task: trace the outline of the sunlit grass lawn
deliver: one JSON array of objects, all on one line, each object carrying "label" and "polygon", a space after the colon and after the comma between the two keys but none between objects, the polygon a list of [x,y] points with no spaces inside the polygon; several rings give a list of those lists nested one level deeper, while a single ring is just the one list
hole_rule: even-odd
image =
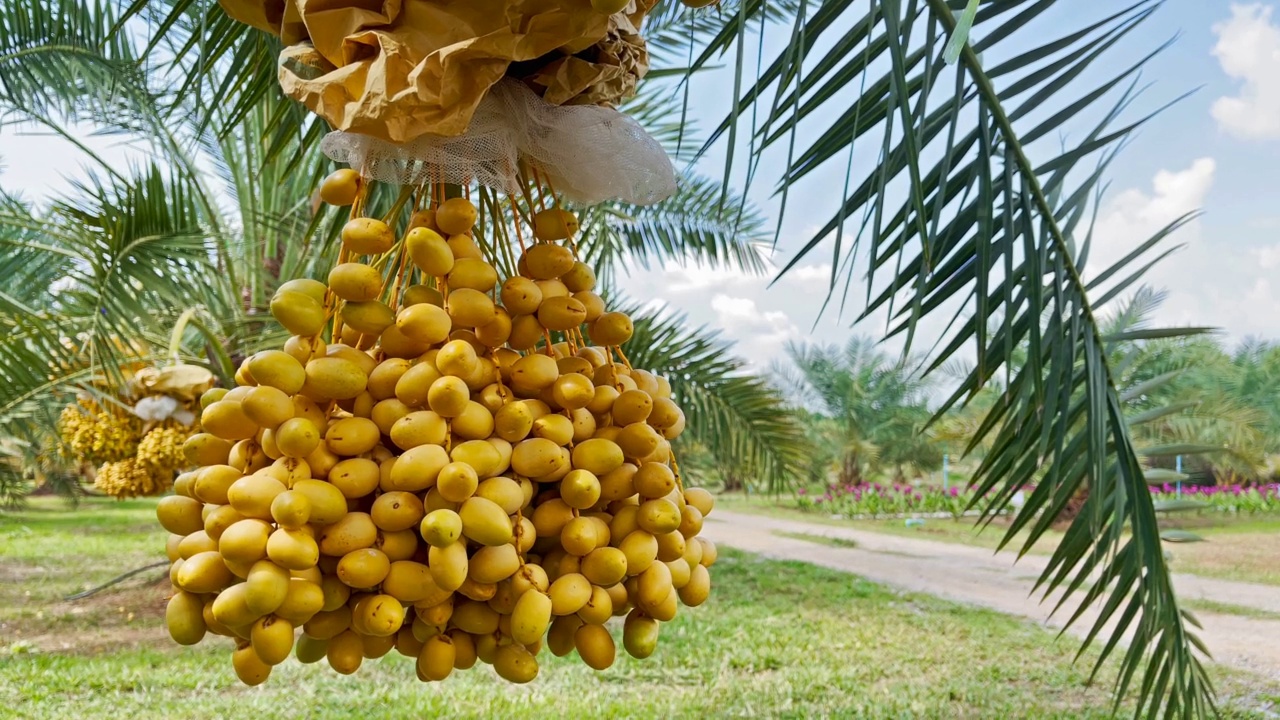
[{"label": "sunlit grass lawn", "polygon": [[[84,502],[78,510],[71,510],[62,499],[33,498],[27,511],[16,513],[0,512],[0,644],[76,627],[89,632],[98,627],[115,627],[131,613],[163,613],[163,595],[147,594],[136,596],[138,586],[163,574],[163,568],[144,573],[127,586],[130,592],[95,597],[90,601],[73,604],[57,602],[64,596],[99,585],[131,569],[163,560],[165,532],[157,527],[153,500],[117,501],[95,499]],[[147,607],[125,607],[121,599],[145,602]]]},{"label": "sunlit grass lawn", "polygon": [[[1168,545],[1174,571],[1230,580],[1280,585],[1280,517],[1272,515],[1236,516],[1217,513],[1177,513],[1161,520],[1162,527],[1188,529],[1205,538],[1205,542]],[[801,511],[791,497],[724,495],[716,499],[719,507],[736,511],[922,539],[942,541],[992,549],[999,547],[1007,526],[999,519],[983,529],[975,525],[974,518],[951,519],[935,518],[925,519],[922,525],[908,526],[903,519],[855,520],[834,517],[826,513]],[[1061,539],[1061,533],[1050,529],[1031,549],[1031,553],[1050,554]],[[1028,535],[1021,531],[1006,548],[1020,551]]]},{"label": "sunlit grass lawn", "polygon": [[1201,515],[1187,515],[1169,520],[1167,526],[1188,529],[1205,538],[1206,542],[1177,545],[1171,548],[1173,560],[1172,566],[1175,571],[1230,580],[1280,585],[1280,516],[1245,516],[1233,518],[1205,514]]},{"label": "sunlit grass lawn", "polygon": [[[469,717],[639,718],[668,717],[1109,717],[1110,674],[1087,685],[1088,657],[1072,665],[1075,644],[1025,622],[923,596],[896,593],[853,576],[794,562],[776,562],[726,550],[714,570],[712,600],[665,625],[659,651],[645,662],[623,657],[606,673],[591,672],[575,658],[553,658],[544,651],[541,677],[528,686],[510,687],[483,665],[427,687],[415,681],[411,661],[395,655],[367,663],[356,676],[340,677],[323,666],[285,662],[262,688],[240,687],[230,669],[228,640],[216,637],[193,650],[168,644],[160,625],[165,586],[144,575],[83,605],[58,602],[60,597],[160,557],[164,535],[151,523],[151,503],[87,502],[75,513],[43,500],[27,512],[0,518],[0,717],[224,718]],[[1280,701],[1277,688],[1252,677],[1219,672],[1219,687],[1231,700],[1229,717],[1266,717],[1265,709]]]}]

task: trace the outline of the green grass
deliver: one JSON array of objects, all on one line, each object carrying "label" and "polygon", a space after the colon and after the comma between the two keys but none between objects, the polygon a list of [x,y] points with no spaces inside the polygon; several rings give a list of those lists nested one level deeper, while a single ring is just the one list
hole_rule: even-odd
[{"label": "green grass", "polygon": [[1193,611],[1233,615],[1266,620],[1275,620],[1280,619],[1280,612],[1268,611],[1252,607],[1201,599],[1186,599],[1181,602],[1182,606]]},{"label": "green grass", "polygon": [[1280,516],[1272,515],[1238,515],[1207,513],[1203,514],[1169,513],[1162,522],[1162,527],[1178,528],[1211,533],[1216,536],[1271,534],[1280,533]]},{"label": "green grass", "polygon": [[1258,517],[1254,516],[1228,517],[1209,515],[1183,515],[1169,520],[1164,526],[1188,529],[1205,538],[1205,542],[1170,545],[1166,546],[1173,558],[1172,567],[1174,571],[1228,580],[1280,586],[1280,519],[1274,516]]},{"label": "green grass", "polygon": [[[84,500],[76,510],[60,499],[44,497],[32,499],[24,512],[0,513],[0,644],[72,627],[82,629],[105,628],[127,623],[129,612],[157,612],[157,608],[130,608],[97,596],[90,602],[71,604],[59,602],[63,597],[96,586],[130,570],[165,559],[164,544],[167,533],[159,527],[154,514],[155,500],[116,501],[96,498]],[[162,569],[147,572],[123,586],[133,589],[164,574]]]},{"label": "green grass", "polygon": [[829,546],[843,548],[854,548],[859,547],[855,541],[837,537],[807,533],[798,533],[779,531],[774,531],[773,534],[777,536],[803,540]]},{"label": "green grass", "polygon": [[[112,563],[139,558],[163,558],[165,532],[158,526],[154,511],[156,501],[148,499],[121,501],[93,498],[83,500],[78,508],[72,508],[63,500],[47,497],[30,499],[27,509],[20,512],[0,512],[0,549],[6,564],[16,563],[38,568],[57,560],[58,568],[47,568],[50,580],[62,582],[62,590],[72,590],[81,584],[81,570],[110,575],[110,568],[101,567],[104,562]],[[67,562],[77,563],[76,572],[68,572]]]},{"label": "green grass", "polygon": [[[172,718],[521,717],[592,718],[669,717],[820,717],[951,718],[1022,717],[1109,718],[1110,673],[1088,685],[1089,655],[1074,665],[1075,641],[1060,639],[1029,623],[928,597],[894,592],[850,575],[795,562],[772,561],[725,549],[713,571],[712,599],[664,626],[658,652],[643,662],[624,656],[608,672],[592,672],[575,659],[541,655],[542,673],[534,683],[516,688],[498,680],[490,668],[479,666],[427,688],[415,681],[411,661],[395,655],[369,662],[354,677],[337,676],[322,664],[306,666],[289,659],[261,688],[239,686],[230,668],[228,640],[214,637],[194,649],[169,644],[160,625],[165,585],[141,581],[92,599],[107,612],[95,628],[67,622],[51,625],[33,613],[71,612],[80,605],[57,602],[64,593],[107,578],[157,556],[165,535],[150,522],[151,503],[109,504],[93,502],[74,513],[41,504],[20,516],[0,516],[0,571],[19,579],[3,585],[0,671],[0,716]],[[1280,701],[1280,687],[1254,677],[1214,669],[1219,689],[1230,698],[1228,717],[1266,717],[1265,708]],[[25,651],[29,637],[42,637],[39,647],[66,647],[56,652]],[[133,620],[117,608],[136,610]]]}]

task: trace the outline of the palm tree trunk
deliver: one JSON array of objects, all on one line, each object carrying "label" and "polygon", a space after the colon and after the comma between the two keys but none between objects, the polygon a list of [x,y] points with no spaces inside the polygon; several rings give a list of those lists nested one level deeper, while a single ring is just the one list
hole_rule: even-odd
[{"label": "palm tree trunk", "polygon": [[840,469],[838,480],[841,485],[852,485],[861,484],[863,480],[861,476],[857,453],[850,453],[845,456]]}]

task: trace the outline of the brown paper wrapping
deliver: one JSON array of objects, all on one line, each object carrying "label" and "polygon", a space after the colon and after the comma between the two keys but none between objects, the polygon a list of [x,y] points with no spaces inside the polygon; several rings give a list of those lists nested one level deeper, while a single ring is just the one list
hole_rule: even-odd
[{"label": "brown paper wrapping", "polygon": [[637,34],[624,33],[614,26],[600,41],[584,52],[556,58],[522,79],[548,102],[557,105],[580,104],[612,105],[634,93],[638,82],[648,70],[648,54],[643,39]]},{"label": "brown paper wrapping", "polygon": [[638,27],[656,0],[636,0],[625,10],[610,17],[599,13],[585,0],[219,0],[230,17],[280,36],[288,46],[281,55],[279,76],[282,89],[328,121],[334,127],[402,144],[424,135],[456,136],[466,131],[478,103],[491,86],[511,72],[553,104],[615,104],[630,94],[648,67],[648,59]]},{"label": "brown paper wrapping", "polygon": [[225,12],[233,19],[243,23],[278,36],[284,11],[285,0],[265,0],[261,2],[253,2],[249,0],[220,0],[220,4]]},{"label": "brown paper wrapping", "polygon": [[143,395],[164,394],[185,402],[193,401],[213,386],[215,379],[211,372],[201,366],[178,364],[161,368],[149,367],[141,369],[133,376],[132,381],[136,394]]}]

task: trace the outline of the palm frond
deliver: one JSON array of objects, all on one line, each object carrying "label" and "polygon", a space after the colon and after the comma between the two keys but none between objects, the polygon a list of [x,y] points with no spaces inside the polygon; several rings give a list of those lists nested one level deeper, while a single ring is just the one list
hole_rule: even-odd
[{"label": "palm frond", "polygon": [[331,222],[312,227],[317,215],[311,192],[334,165],[318,151],[318,146],[293,135],[275,136],[269,128],[281,106],[294,104],[278,93],[265,95],[249,113],[234,118],[225,110],[214,109],[211,116],[217,131],[201,134],[199,144],[203,157],[209,158],[221,182],[220,191],[234,202],[237,233],[225,242],[220,254],[235,267],[232,276],[238,278],[248,307],[263,309],[279,282],[297,277],[310,277],[336,261],[338,222]]},{"label": "palm frond", "polygon": [[[1202,336],[1146,340],[1132,340],[1113,343],[1112,366],[1116,368],[1127,419],[1140,452],[1150,447],[1200,446],[1218,448],[1215,452],[1199,454],[1195,463],[1220,478],[1258,479],[1266,468],[1269,443],[1267,394],[1245,390],[1240,383],[1257,366],[1248,360],[1252,349],[1247,345],[1233,358],[1224,351],[1216,339]],[[1112,335],[1133,334],[1133,328],[1141,326],[1141,314],[1132,310],[1144,302],[1158,302],[1158,296],[1140,291],[1113,322]],[[1167,465],[1173,462],[1171,457],[1156,460]],[[1128,319],[1131,324],[1115,324]]]},{"label": "palm frond", "polygon": [[92,105],[100,110],[115,103],[118,93],[135,89],[139,74],[132,45],[127,39],[112,32],[117,15],[114,3],[103,0],[44,0],[40,2],[7,3],[0,7],[0,95],[6,108],[19,107],[25,114],[74,116]]},{"label": "palm frond", "polygon": [[739,269],[752,274],[764,273],[765,221],[753,205],[746,204],[741,213],[737,204],[730,207],[719,202],[720,192],[718,183],[695,175],[686,175],[681,178],[677,194],[651,208],[611,203],[580,209],[580,249],[588,263],[603,269],[603,283],[611,286],[615,269],[624,263],[636,263],[643,267],[665,260]]},{"label": "palm frond", "polygon": [[0,287],[0,323],[19,315],[34,316],[40,311],[40,302],[45,299],[50,288],[69,271],[73,260],[65,256],[46,256],[43,262],[31,262],[29,253],[23,247],[39,241],[38,222],[31,217],[28,205],[17,198],[6,195],[0,190],[0,214],[27,219],[18,227],[0,224]]},{"label": "palm frond", "polygon": [[[153,166],[135,171],[127,180],[94,176],[75,187],[69,197],[56,200],[46,216],[35,217],[23,208],[12,206],[0,213],[0,253],[22,253],[24,265],[48,264],[63,271],[58,282],[44,288],[29,304],[42,310],[38,316],[58,329],[59,343],[39,345],[70,369],[78,366],[77,356],[82,356],[88,368],[118,378],[120,366],[146,354],[146,347],[130,346],[123,338],[145,339],[148,332],[163,338],[162,324],[177,314],[165,309],[183,307],[206,294],[210,252],[198,221],[199,212],[188,188]],[[38,325],[11,333],[18,344],[39,342]],[[20,314],[6,315],[6,322],[16,322]]]},{"label": "palm frond", "polygon": [[[192,0],[134,0],[122,9],[114,30],[115,36],[130,36],[138,31],[130,23],[144,23],[147,55],[161,49],[168,58],[168,84],[173,88],[172,107],[181,112],[194,112],[200,133],[207,130],[213,121],[212,110],[219,107],[231,123],[220,127],[227,129],[254,110],[263,99],[279,93],[275,72],[281,47],[279,39],[231,19],[217,3]],[[275,129],[294,134],[316,123],[276,122]],[[304,120],[308,116],[296,108],[277,108],[277,120],[290,116],[296,120]]]},{"label": "palm frond", "polygon": [[662,0],[655,5],[642,28],[649,50],[657,59],[656,67],[670,66],[671,62],[681,62],[690,50],[690,44],[697,49],[716,45],[715,39],[724,34],[736,33],[735,24],[740,16],[750,21],[783,22],[793,17],[805,4],[800,0],[776,0],[772,2],[757,0],[723,0],[717,4],[716,13],[692,10],[676,0]]},{"label": "palm frond", "polygon": [[1194,400],[1170,405],[1167,414],[1159,409],[1148,410],[1140,425],[1130,415],[1130,427],[1141,452],[1149,446],[1183,446],[1196,445],[1218,448],[1215,452],[1203,456],[1203,460],[1220,476],[1255,479],[1267,463],[1266,441],[1263,429],[1266,417],[1263,411],[1226,394],[1203,395]]},{"label": "palm frond", "polygon": [[[787,167],[779,185],[784,207],[788,193],[818,170],[839,163],[847,184],[828,217],[783,272],[829,241],[832,252],[831,292],[848,297],[856,271],[867,270],[864,317],[887,316],[887,334],[902,336],[908,351],[915,345],[922,318],[937,315],[950,321],[930,354],[930,372],[962,354],[973,353],[975,366],[941,407],[939,415],[971,398],[1002,370],[1005,386],[971,443],[991,442],[974,478],[986,518],[1004,510],[1027,479],[1041,477],[1003,541],[1026,528],[1034,544],[1078,490],[1090,488],[1085,510],[1076,518],[1040,579],[1040,588],[1102,609],[1085,642],[1092,643],[1113,620],[1097,664],[1099,668],[1129,632],[1116,687],[1117,701],[1136,686],[1138,716],[1200,717],[1213,711],[1213,689],[1196,649],[1202,647],[1174,593],[1138,452],[1127,428],[1099,309],[1136,286],[1149,266],[1167,254],[1166,238],[1190,218],[1175,221],[1095,277],[1085,280],[1077,263],[1089,247],[1088,204],[1096,196],[1110,153],[1142,120],[1120,122],[1134,98],[1136,77],[1151,54],[1094,72],[1160,5],[1159,0],[1141,0],[1092,14],[1053,0],[983,1],[955,65],[944,56],[964,2],[941,0],[875,0],[868,4],[829,1],[796,16],[796,43],[780,52],[736,94],[739,100],[712,132],[705,147],[723,137],[733,159],[744,114],[772,104],[750,135],[754,153],[787,149]],[[703,56],[737,49],[739,77],[750,70],[742,58],[742,37],[722,36],[703,50]],[[1146,330],[1144,336],[1177,336],[1182,330]],[[1018,347],[1026,346],[1026,362],[1013,361]],[[1091,171],[1080,163],[1101,156]]]},{"label": "palm frond", "polygon": [[1105,335],[1110,336],[1132,330],[1144,328],[1152,315],[1167,297],[1167,292],[1144,286],[1138,289],[1132,296],[1121,300],[1104,318],[1103,329]]}]

